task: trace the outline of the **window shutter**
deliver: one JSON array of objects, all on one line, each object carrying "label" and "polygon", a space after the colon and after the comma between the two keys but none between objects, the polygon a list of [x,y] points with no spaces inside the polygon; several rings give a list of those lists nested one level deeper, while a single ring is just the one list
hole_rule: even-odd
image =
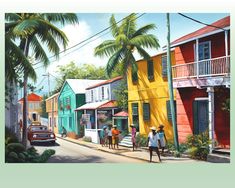
[{"label": "window shutter", "polygon": [[154,67],[153,60],[149,60],[151,61],[147,61],[147,65],[148,75],[148,79],[151,80],[149,81],[154,80]]},{"label": "window shutter", "polygon": [[138,115],[138,103],[132,103],[132,115]]},{"label": "window shutter", "polygon": [[[167,112],[168,121],[172,121],[172,115],[170,107],[170,100],[168,100],[167,102],[166,100]],[[174,99],[175,116],[176,118],[176,102]]]},{"label": "window shutter", "polygon": [[198,102],[200,101],[195,101],[197,100],[193,101],[193,134],[199,134],[199,130],[198,119]]},{"label": "window shutter", "polygon": [[162,56],[162,76],[163,78],[167,78],[167,56]]},{"label": "window shutter", "polygon": [[143,117],[144,121],[149,121],[150,119],[150,104],[148,103],[143,103]]},{"label": "window shutter", "polygon": [[135,73],[132,68],[132,72],[131,70],[132,73],[132,82],[134,83],[138,81],[138,67],[136,66],[137,69]]}]

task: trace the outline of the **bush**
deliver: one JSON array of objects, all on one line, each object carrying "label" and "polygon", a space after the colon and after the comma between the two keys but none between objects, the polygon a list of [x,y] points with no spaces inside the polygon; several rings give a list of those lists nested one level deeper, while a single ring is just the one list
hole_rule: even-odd
[{"label": "bush", "polygon": [[[180,156],[177,154],[175,154],[176,150],[175,145],[173,140],[171,140],[167,142],[166,147],[167,148],[169,152],[174,153],[174,154]],[[179,144],[179,151],[178,151],[180,154],[181,157],[181,154],[185,152],[188,148],[187,144],[186,143],[183,143]]]},{"label": "bush", "polygon": [[87,142],[91,142],[92,140],[93,139],[89,136],[84,136],[82,140]]},{"label": "bush", "polygon": [[138,134],[136,137],[136,142],[137,146],[142,147],[146,147],[148,143],[147,144],[148,138],[146,135],[142,135]]},{"label": "bush", "polygon": [[19,143],[19,141],[15,133],[12,132],[9,128],[5,128],[5,145],[11,143]]},{"label": "bush", "polygon": [[189,149],[188,150],[189,153],[192,158],[202,160],[207,160],[207,156],[209,153],[209,144],[211,143],[209,139],[209,136],[208,131],[206,131],[202,133],[197,135],[191,135],[187,137],[187,139],[186,144],[187,144]]}]

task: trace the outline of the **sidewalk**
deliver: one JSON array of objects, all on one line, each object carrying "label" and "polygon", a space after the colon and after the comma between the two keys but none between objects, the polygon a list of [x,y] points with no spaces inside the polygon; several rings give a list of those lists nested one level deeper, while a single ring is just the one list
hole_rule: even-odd
[{"label": "sidewalk", "polygon": [[[97,144],[90,142],[86,142],[81,139],[74,139],[67,137],[62,137],[58,134],[55,136],[59,139],[62,139],[73,143],[93,149],[105,152],[123,156],[136,159],[142,160],[148,162],[149,162],[149,155],[148,148],[139,148],[133,152],[132,149],[133,148],[122,147],[124,146],[119,146],[119,149],[109,149],[107,146],[103,147],[99,144]],[[203,162],[204,164],[204,161],[193,160],[193,159],[186,157],[177,158],[173,156],[161,156],[162,162],[163,163],[188,163]],[[159,161],[156,153],[153,153],[153,162],[158,163]]]}]

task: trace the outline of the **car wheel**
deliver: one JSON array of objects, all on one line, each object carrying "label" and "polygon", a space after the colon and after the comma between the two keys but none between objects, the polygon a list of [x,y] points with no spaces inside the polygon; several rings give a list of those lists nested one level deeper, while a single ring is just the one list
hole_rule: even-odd
[{"label": "car wheel", "polygon": [[51,144],[54,145],[55,145],[55,141],[52,141]]}]

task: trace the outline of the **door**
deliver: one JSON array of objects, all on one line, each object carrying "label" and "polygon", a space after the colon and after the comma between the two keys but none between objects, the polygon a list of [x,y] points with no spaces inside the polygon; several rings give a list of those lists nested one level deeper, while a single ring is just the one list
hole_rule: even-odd
[{"label": "door", "polygon": [[33,121],[36,121],[37,119],[37,114],[35,113],[33,113],[32,116]]},{"label": "door", "polygon": [[194,134],[199,134],[206,131],[208,129],[209,121],[208,101],[209,100],[195,100],[193,104],[194,123],[194,125],[193,130]]}]

